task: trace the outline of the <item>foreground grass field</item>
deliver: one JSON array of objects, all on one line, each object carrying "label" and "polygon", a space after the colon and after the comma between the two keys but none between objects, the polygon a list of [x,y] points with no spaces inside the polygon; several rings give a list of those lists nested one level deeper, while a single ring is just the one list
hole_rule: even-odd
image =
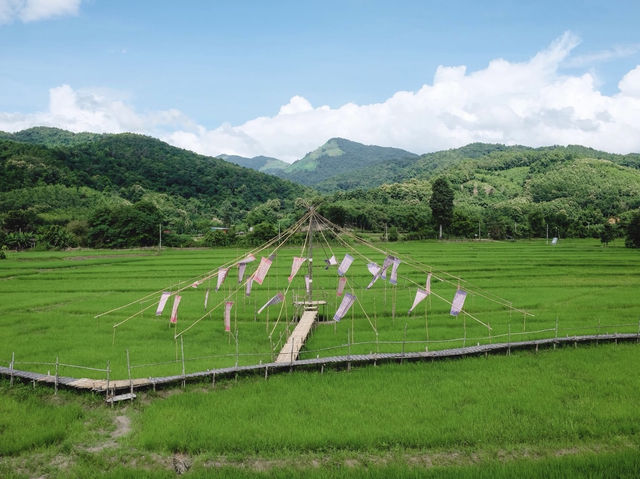
[{"label": "foreground grass field", "polygon": [[[300,247],[281,248],[263,286],[255,285],[249,299],[239,290],[234,267],[220,292],[215,293],[215,277],[196,289],[187,288],[183,293],[177,329],[168,324],[169,303],[162,318],[153,315],[159,292],[136,304],[95,320],[94,316],[160,290],[175,290],[245,252],[235,249],[203,250],[167,250],[158,255],[154,250],[49,252],[10,254],[0,270],[0,293],[11,300],[0,303],[0,358],[7,364],[15,352],[16,368],[54,373],[56,356],[61,363],[103,369],[110,360],[112,378],[127,378],[126,351],[130,353],[133,377],[181,374],[180,345],[173,335],[193,325],[183,336],[186,372],[200,371],[212,368],[271,361],[283,343],[295,313],[291,301],[304,293],[303,271],[293,280],[284,307],[273,306],[258,316],[255,311],[274,294],[287,288],[292,256],[300,254]],[[370,291],[365,289],[371,277],[366,267],[367,258],[381,264],[385,255],[363,248],[349,272],[349,288],[360,300],[340,324],[319,324],[306,346],[302,358],[352,353],[389,352],[447,348],[471,344],[554,336],[557,323],[560,335],[638,331],[640,309],[636,297],[640,281],[640,256],[634,251],[620,247],[603,248],[593,240],[564,241],[554,248],[541,241],[510,243],[489,242],[461,243],[416,242],[393,244],[399,255],[428,265],[422,269],[434,271],[432,290],[450,301],[459,282],[441,270],[463,278],[459,285],[470,292],[464,308],[491,327],[491,331],[463,314],[456,319],[448,315],[449,305],[435,297],[423,302],[412,316],[407,314],[418,285],[424,285],[426,274],[401,263],[397,288],[379,280]],[[320,266],[313,271],[315,296],[329,303],[322,313],[331,317],[338,306],[336,269],[326,271]],[[205,288],[211,287],[209,308],[230,298],[235,303],[231,319],[238,338],[238,349],[232,335],[223,331],[221,307],[203,319]],[[106,372],[62,366],[60,375],[105,378]],[[523,315],[493,301],[497,297],[505,298],[513,307],[529,311],[534,317]],[[347,250],[333,245],[333,252],[340,258]],[[329,251],[316,247],[316,261]],[[114,330],[114,324],[127,320]]]}]

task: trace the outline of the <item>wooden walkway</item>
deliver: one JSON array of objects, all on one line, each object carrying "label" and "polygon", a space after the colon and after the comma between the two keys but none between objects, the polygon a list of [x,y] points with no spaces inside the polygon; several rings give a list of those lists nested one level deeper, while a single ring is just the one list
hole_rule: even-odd
[{"label": "wooden walkway", "polygon": [[79,390],[101,392],[113,395],[117,391],[136,389],[163,387],[182,383],[209,380],[214,384],[216,379],[231,378],[249,374],[261,374],[266,378],[271,374],[299,369],[323,369],[326,367],[349,368],[353,365],[377,364],[387,362],[418,361],[430,361],[493,354],[508,354],[513,350],[521,350],[545,348],[554,348],[558,346],[575,346],[590,343],[628,341],[640,342],[640,333],[610,334],[562,337],[507,343],[486,344],[474,346],[425,352],[387,353],[378,353],[363,355],[337,356],[263,364],[216,369],[182,375],[164,377],[109,381],[107,390],[107,380],[81,379],[61,376],[57,377],[49,375],[0,367],[0,375],[9,378],[18,379],[35,384],[43,384]]},{"label": "wooden walkway", "polygon": [[315,322],[318,315],[317,309],[311,309],[305,311],[279,354],[275,361],[276,364],[291,363],[297,360],[299,353],[307,338]]}]

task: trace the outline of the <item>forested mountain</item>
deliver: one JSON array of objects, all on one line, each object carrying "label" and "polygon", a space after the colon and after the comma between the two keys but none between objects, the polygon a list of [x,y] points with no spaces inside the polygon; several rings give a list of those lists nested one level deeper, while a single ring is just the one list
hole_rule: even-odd
[{"label": "forested mountain", "polygon": [[99,140],[104,135],[86,132],[75,133],[56,128],[46,127],[34,127],[14,133],[10,133],[0,132],[0,139],[4,139],[33,144],[39,144],[45,146],[54,147],[61,146],[65,147],[74,146],[84,143]]},{"label": "forested mountain", "polygon": [[250,158],[234,155],[228,155],[222,154],[217,156],[218,157],[228,162],[236,164],[240,166],[253,169],[261,172],[274,174],[274,170],[284,170],[289,164],[276,158],[261,156]]},{"label": "forested mountain", "polygon": [[350,172],[374,165],[407,158],[416,158],[416,154],[400,149],[361,144],[341,138],[333,138],[320,147],[306,155],[301,159],[293,163],[283,170],[274,170],[273,174],[304,185],[314,186],[323,181],[334,176],[343,174],[349,176]]}]

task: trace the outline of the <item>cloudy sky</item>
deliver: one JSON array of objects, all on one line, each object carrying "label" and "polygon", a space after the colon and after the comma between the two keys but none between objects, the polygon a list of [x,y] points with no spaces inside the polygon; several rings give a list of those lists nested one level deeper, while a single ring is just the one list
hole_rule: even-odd
[{"label": "cloudy sky", "polygon": [[0,0],[0,130],[15,131],[42,124],[76,131],[144,133],[204,154],[268,155],[292,162],[337,135],[363,143],[400,147],[419,153],[460,146],[476,141],[531,145],[582,144],[613,152],[640,152],[640,2],[634,1],[430,1],[238,1]]}]

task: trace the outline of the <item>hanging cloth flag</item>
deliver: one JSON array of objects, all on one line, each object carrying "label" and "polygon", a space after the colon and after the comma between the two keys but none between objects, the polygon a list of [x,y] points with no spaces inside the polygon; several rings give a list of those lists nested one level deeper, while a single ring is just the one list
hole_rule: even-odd
[{"label": "hanging cloth flag", "polygon": [[452,304],[451,308],[450,315],[457,316],[462,310],[467,293],[461,289],[457,290],[454,298]]},{"label": "hanging cloth flag", "polygon": [[349,293],[345,293],[345,295],[340,305],[333,318],[333,320],[338,322],[343,318],[350,308],[354,302],[356,298],[355,296]]},{"label": "hanging cloth flag", "polygon": [[373,263],[368,263],[367,267],[370,273],[375,276],[380,272],[381,268],[376,263],[372,262]]},{"label": "hanging cloth flag", "polygon": [[409,311],[409,313],[411,313],[417,305],[421,302],[427,297],[429,293],[426,290],[418,289],[412,306]]},{"label": "hanging cloth flag", "polygon": [[396,285],[397,283],[397,270],[401,262],[402,261],[398,258],[394,258],[393,260],[392,269],[391,275],[389,280],[390,284]]},{"label": "hanging cloth flag", "polygon": [[343,293],[347,280],[347,278],[345,277],[340,277],[338,281],[337,296],[341,296]]},{"label": "hanging cloth flag", "polygon": [[338,264],[334,254],[328,259],[326,259],[324,260],[326,264],[325,269],[327,271],[330,266],[334,266]]},{"label": "hanging cloth flag", "polygon": [[232,302],[225,302],[224,322],[224,326],[225,332],[230,332],[231,330],[230,324],[231,322],[231,315],[230,315],[232,307],[234,303]]},{"label": "hanging cloth flag", "polygon": [[260,314],[266,307],[277,304],[283,301],[284,299],[284,295],[280,292],[279,292],[273,297],[259,309],[257,313]]},{"label": "hanging cloth flag", "polygon": [[177,319],[178,306],[181,300],[181,296],[177,295],[174,298],[174,300],[170,321],[172,324],[176,324],[178,317]]},{"label": "hanging cloth flag", "polygon": [[383,264],[381,273],[381,277],[385,280],[387,279],[386,273],[388,268],[393,264],[395,258],[390,255],[385,258]]},{"label": "hanging cloth flag", "polygon": [[268,258],[262,257],[259,265],[253,276],[253,280],[259,284],[262,285],[264,279],[272,263],[272,259]]},{"label": "hanging cloth flag", "polygon": [[217,284],[216,288],[216,292],[218,291],[226,278],[229,270],[229,268],[226,268],[220,267],[218,271]]},{"label": "hanging cloth flag", "polygon": [[246,287],[245,294],[247,297],[250,296],[251,291],[252,287],[253,279],[253,275],[249,277],[246,283]]},{"label": "hanging cloth flag", "polygon": [[276,257],[276,253],[272,253],[268,258],[269,260],[274,261]]},{"label": "hanging cloth flag", "polygon": [[156,316],[160,316],[162,313],[169,297],[170,297],[171,293],[169,292],[163,292],[159,301],[158,306],[156,312]]},{"label": "hanging cloth flag", "polygon": [[246,262],[241,262],[239,263],[238,264],[238,283],[242,283],[246,268],[247,264]]},{"label": "hanging cloth flag", "polygon": [[201,281],[196,281],[191,285],[192,288],[196,288],[203,282]]},{"label": "hanging cloth flag", "polygon": [[295,257],[294,255],[291,269],[291,273],[288,278],[288,281],[291,282],[293,278],[294,278],[301,266],[306,260],[306,258],[302,257]]},{"label": "hanging cloth flag", "polygon": [[245,263],[249,263],[255,261],[256,258],[255,257],[253,254],[250,254],[240,262]]},{"label": "hanging cloth flag", "polygon": [[308,275],[305,275],[305,285],[307,294],[310,294],[310,291],[312,280]]},{"label": "hanging cloth flag", "polygon": [[428,273],[426,282],[426,286],[425,291],[428,293],[426,294],[431,294],[431,283],[432,273]]},{"label": "hanging cloth flag", "polygon": [[210,288],[207,288],[206,290],[204,302],[204,308],[206,311],[209,296],[210,290]]},{"label": "hanging cloth flag", "polygon": [[339,267],[338,268],[338,272],[339,276],[344,276],[352,263],[354,259],[351,255],[347,254],[346,253]]}]

